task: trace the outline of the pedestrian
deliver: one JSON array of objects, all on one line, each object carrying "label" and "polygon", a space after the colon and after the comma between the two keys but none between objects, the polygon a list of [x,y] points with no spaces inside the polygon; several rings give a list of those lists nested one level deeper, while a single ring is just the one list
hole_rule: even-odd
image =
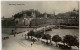
[{"label": "pedestrian", "polygon": [[14,30],[12,30],[11,34],[14,34]]},{"label": "pedestrian", "polygon": [[52,42],[51,45],[52,47]]},{"label": "pedestrian", "polygon": [[14,32],[14,36],[15,38],[15,34]]},{"label": "pedestrian", "polygon": [[35,41],[34,37],[32,41],[33,41],[33,45]]},{"label": "pedestrian", "polygon": [[16,32],[14,32],[14,38],[16,36]]},{"label": "pedestrian", "polygon": [[31,42],[31,48],[33,44]]}]

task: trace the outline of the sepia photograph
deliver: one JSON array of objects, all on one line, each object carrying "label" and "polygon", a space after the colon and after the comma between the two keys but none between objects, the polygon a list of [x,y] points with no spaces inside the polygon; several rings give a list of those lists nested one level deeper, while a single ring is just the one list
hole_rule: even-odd
[{"label": "sepia photograph", "polygon": [[79,1],[1,1],[1,29],[2,33],[1,31],[2,37],[2,50],[79,50]]}]

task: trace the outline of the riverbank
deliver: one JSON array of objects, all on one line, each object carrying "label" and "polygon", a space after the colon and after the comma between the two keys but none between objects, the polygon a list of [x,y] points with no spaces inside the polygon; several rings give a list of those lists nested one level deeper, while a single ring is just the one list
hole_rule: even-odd
[{"label": "riverbank", "polygon": [[64,26],[66,27],[62,27],[62,29],[79,29],[79,26]]},{"label": "riverbank", "polygon": [[[58,29],[60,27],[62,29],[79,29],[79,26],[68,26],[62,25],[55,27],[57,26],[53,25],[53,28]],[[2,27],[5,28],[38,28],[42,26],[30,26],[32,27],[26,26],[15,26],[17,27],[13,26],[8,26],[10,27]]]},{"label": "riverbank", "polygon": [[59,28],[62,29],[79,29],[79,26],[68,26],[60,25],[62,26],[57,26],[52,28],[59,29]]}]

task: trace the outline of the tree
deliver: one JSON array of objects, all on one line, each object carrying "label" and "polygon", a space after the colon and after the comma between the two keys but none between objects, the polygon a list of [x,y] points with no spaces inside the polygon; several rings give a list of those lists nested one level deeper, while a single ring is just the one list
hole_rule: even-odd
[{"label": "tree", "polygon": [[13,16],[15,18],[19,18],[23,17],[23,14],[18,13]]},{"label": "tree", "polygon": [[35,36],[36,38],[37,36],[38,42],[39,40],[42,36],[43,35],[39,32],[40,33],[36,33]]},{"label": "tree", "polygon": [[31,35],[31,39],[32,41],[32,36],[36,35],[35,34],[33,30],[32,29],[29,33],[30,37]]},{"label": "tree", "polygon": [[57,46],[57,42],[60,42],[62,40],[60,36],[59,38],[59,35],[56,35],[52,37],[52,41],[56,42],[56,46]]},{"label": "tree", "polygon": [[27,33],[28,38],[29,40],[30,32]]},{"label": "tree", "polygon": [[76,45],[79,49],[79,42],[77,40]]},{"label": "tree", "polygon": [[48,40],[50,40],[51,39],[51,35],[47,34],[43,34],[45,35],[41,38],[44,39],[46,39],[47,41],[48,44]]},{"label": "tree", "polygon": [[75,46],[79,43],[77,43],[77,39],[76,36],[68,35],[64,36],[64,40],[63,38],[64,43],[65,43],[71,47],[71,46]]}]

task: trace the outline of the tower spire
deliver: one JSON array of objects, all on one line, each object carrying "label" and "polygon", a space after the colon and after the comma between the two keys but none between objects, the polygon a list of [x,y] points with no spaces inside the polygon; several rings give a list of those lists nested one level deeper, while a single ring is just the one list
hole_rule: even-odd
[{"label": "tower spire", "polygon": [[53,12],[53,16],[55,16],[55,9]]},{"label": "tower spire", "polygon": [[34,18],[36,17],[35,12],[34,10],[31,15],[33,19]]}]

